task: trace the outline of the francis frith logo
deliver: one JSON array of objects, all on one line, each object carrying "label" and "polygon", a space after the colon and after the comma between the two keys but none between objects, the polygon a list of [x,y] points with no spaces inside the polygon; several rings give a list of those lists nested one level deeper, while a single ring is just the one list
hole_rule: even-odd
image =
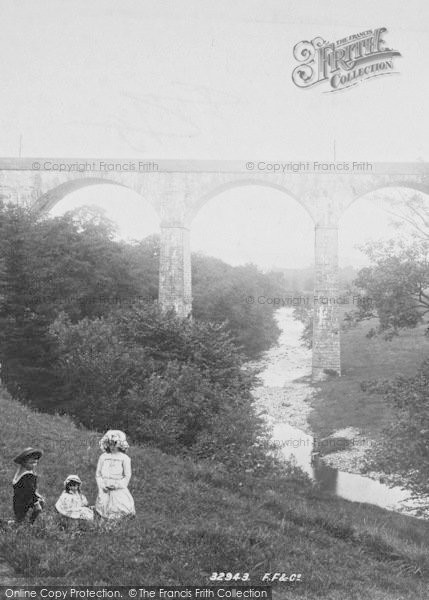
[{"label": "francis frith logo", "polygon": [[335,92],[353,86],[367,79],[395,73],[393,62],[394,57],[401,56],[400,52],[387,47],[382,36],[387,32],[387,28],[380,28],[351,35],[335,42],[328,42],[319,36],[310,41],[301,41],[294,46],[293,53],[294,57],[300,64],[296,66],[292,74],[293,81],[298,87],[307,88],[323,82],[329,83],[330,88],[326,91]]}]

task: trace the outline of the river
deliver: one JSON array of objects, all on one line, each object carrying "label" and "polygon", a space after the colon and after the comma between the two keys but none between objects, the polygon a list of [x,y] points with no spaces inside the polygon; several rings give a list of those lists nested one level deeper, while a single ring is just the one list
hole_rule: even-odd
[{"label": "river", "polygon": [[[255,401],[259,409],[265,411],[267,420],[272,427],[273,438],[285,458],[294,462],[326,491],[351,501],[374,504],[384,508],[400,512],[409,511],[413,503],[409,500],[410,492],[398,487],[390,487],[374,479],[356,473],[348,472],[348,465],[356,463],[356,454],[363,453],[362,449],[357,448],[331,454],[327,458],[312,460],[313,438],[308,422],[308,416],[311,411],[310,403],[314,390],[311,384],[311,351],[302,346],[300,339],[303,325],[293,318],[293,307],[284,307],[277,311],[276,316],[281,332],[278,345],[266,353],[258,365],[264,367],[260,375],[263,385],[254,390]],[[333,435],[347,436],[347,431],[343,430]],[[351,436],[361,434],[349,428]],[[340,469],[328,464],[326,460],[338,465]]]}]

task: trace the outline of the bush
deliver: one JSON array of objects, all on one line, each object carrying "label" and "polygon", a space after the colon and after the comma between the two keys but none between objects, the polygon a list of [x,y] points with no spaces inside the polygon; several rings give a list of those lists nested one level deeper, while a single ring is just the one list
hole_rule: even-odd
[{"label": "bush", "polygon": [[55,350],[48,335],[49,326],[62,310],[74,321],[87,317],[93,318],[109,313],[113,301],[124,301],[137,295],[137,287],[127,262],[124,247],[113,240],[113,231],[108,221],[95,211],[82,209],[54,219],[37,218],[30,210],[20,206],[6,205],[0,202],[0,356],[2,381],[14,398],[39,406],[58,384],[52,374],[52,364],[55,359]]},{"label": "bush", "polygon": [[[194,253],[192,261],[193,301],[193,314],[198,319],[220,323],[225,321],[237,344],[242,347],[247,356],[252,359],[260,358],[261,353],[268,350],[277,342],[280,332],[275,317],[276,306],[267,302],[258,302],[259,297],[271,298],[281,295],[284,285],[284,281],[281,274],[272,273],[264,274],[256,266],[251,264],[234,267],[218,259]],[[254,299],[250,303],[249,298]]]},{"label": "bush", "polygon": [[141,304],[95,320],[85,319],[74,325],[64,313],[53,324],[50,331],[60,354],[54,375],[62,382],[53,398],[42,407],[71,414],[86,426],[100,430],[113,427],[125,429],[135,441],[146,443],[172,453],[190,453],[201,458],[211,458],[248,467],[264,460],[267,439],[261,419],[255,413],[251,391],[256,381],[256,372],[245,368],[244,357],[235,346],[224,326],[179,319],[172,314],[164,315],[155,307]]},{"label": "bush", "polygon": [[300,337],[300,341],[303,346],[309,349],[313,347],[313,316],[314,311],[313,307],[305,304],[299,304],[294,308],[293,315],[294,319],[303,323],[304,327]]},{"label": "bush", "polygon": [[414,377],[409,378],[399,377],[390,382],[382,382],[377,385],[370,381],[365,389],[378,393],[384,393],[385,397],[393,406],[396,419],[384,432],[382,443],[377,447],[368,468],[379,469],[389,474],[399,475],[401,482],[416,493],[425,495],[429,495],[429,367],[429,360],[425,360]]},{"label": "bush", "polygon": [[[277,342],[280,332],[275,319],[276,308],[273,304],[256,302],[259,296],[273,297],[283,295],[285,281],[281,273],[263,273],[253,264],[235,267],[215,258],[198,253],[192,253],[192,268],[193,315],[196,319],[218,323],[226,322],[235,342],[241,347],[248,358],[255,359]],[[158,292],[160,241],[159,235],[151,235],[134,246],[128,246],[126,252],[130,266],[130,273],[140,288],[140,295],[145,298],[157,298]],[[247,297],[254,297],[255,303],[245,302]]]}]

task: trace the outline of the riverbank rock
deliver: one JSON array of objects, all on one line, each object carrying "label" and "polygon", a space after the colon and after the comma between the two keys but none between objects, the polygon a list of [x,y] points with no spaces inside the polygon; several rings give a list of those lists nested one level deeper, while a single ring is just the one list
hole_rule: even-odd
[{"label": "riverbank rock", "polygon": [[[358,429],[351,427],[347,427],[333,433],[330,437],[333,440],[341,438],[349,441],[347,448],[341,449],[335,452],[330,453],[323,457],[324,463],[334,468],[352,473],[361,474],[365,465],[365,456],[367,451],[375,444],[374,440],[369,439]],[[377,475],[374,479],[380,479]]]},{"label": "riverbank rock", "polygon": [[260,387],[255,389],[253,393],[255,400],[255,404],[258,410],[265,411],[267,415],[276,421],[285,422],[300,429],[311,436],[312,433],[307,420],[311,409],[310,401],[313,391],[307,384],[295,384],[289,383],[282,387]]}]

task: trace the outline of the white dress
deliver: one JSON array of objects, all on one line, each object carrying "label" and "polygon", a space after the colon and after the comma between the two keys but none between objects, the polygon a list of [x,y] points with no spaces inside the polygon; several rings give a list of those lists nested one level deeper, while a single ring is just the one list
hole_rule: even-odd
[{"label": "white dress", "polygon": [[92,509],[88,507],[88,501],[84,495],[80,493],[71,493],[64,491],[56,502],[55,507],[60,514],[72,519],[76,519],[93,520],[94,516]]},{"label": "white dress", "polygon": [[[109,453],[105,452],[100,456],[97,467],[96,475],[96,479],[98,487],[98,494],[95,505],[95,509],[100,516],[109,519],[115,519],[127,515],[135,515],[135,510],[134,501],[127,487],[131,477],[131,461],[128,455],[122,452]],[[103,491],[106,486],[113,486],[114,489]]]}]

